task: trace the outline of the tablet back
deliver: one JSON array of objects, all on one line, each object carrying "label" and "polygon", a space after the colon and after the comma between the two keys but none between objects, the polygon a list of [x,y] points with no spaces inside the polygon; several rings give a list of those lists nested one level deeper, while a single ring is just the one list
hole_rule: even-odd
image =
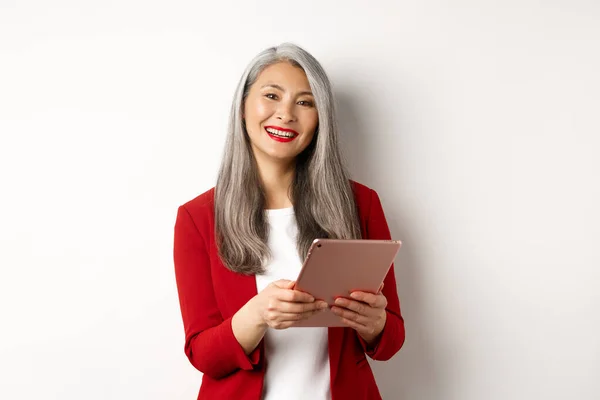
[{"label": "tablet back", "polygon": [[[401,245],[399,240],[370,240],[316,239],[312,244],[296,282],[295,289],[309,293],[318,300],[325,300],[331,307],[338,296],[348,297],[351,292],[357,290],[374,293],[378,291]],[[330,309],[326,310],[308,319],[298,322],[294,326],[305,327],[346,326],[339,317],[332,313]]]}]

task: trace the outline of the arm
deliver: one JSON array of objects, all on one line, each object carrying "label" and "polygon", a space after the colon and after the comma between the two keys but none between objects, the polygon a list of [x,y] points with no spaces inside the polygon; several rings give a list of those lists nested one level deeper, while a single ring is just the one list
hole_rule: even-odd
[{"label": "arm", "polygon": [[[240,369],[251,370],[259,363],[260,354],[257,337],[244,339],[242,346],[234,333],[232,317],[223,319],[216,302],[212,283],[210,262],[206,242],[185,207],[181,206],[178,210],[174,233],[174,266],[179,299],[185,332],[185,344],[184,351],[192,365],[200,371],[217,380]],[[238,327],[238,336],[243,337],[240,333]],[[248,355],[244,349],[248,350]]]},{"label": "arm", "polygon": [[262,322],[256,318],[256,313],[251,310],[250,303],[246,303],[241,309],[236,312],[232,318],[232,329],[235,337],[244,350],[245,354],[251,354],[252,352],[258,345],[264,336],[266,332],[268,325]]},{"label": "arm", "polygon": [[[382,292],[387,300],[385,325],[382,331],[377,338],[369,340],[370,344],[362,337],[358,333],[357,336],[364,350],[372,359],[379,360],[388,360],[401,348],[405,340],[405,330],[403,317],[401,316],[400,304],[397,292],[394,269],[393,263],[390,269],[384,280],[384,286]],[[371,201],[368,219],[366,228],[367,232],[367,239],[375,239],[390,240],[391,236],[380,200],[378,195],[373,189],[371,192]]]}]

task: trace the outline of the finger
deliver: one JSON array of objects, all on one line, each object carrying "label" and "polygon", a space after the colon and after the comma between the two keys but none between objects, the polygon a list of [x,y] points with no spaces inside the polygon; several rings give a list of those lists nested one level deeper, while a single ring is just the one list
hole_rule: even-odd
[{"label": "finger", "polygon": [[276,287],[286,289],[291,285],[295,284],[295,282],[293,281],[288,280],[284,279],[282,279],[272,282],[272,285]]},{"label": "finger", "polygon": [[277,321],[276,322],[272,322],[269,326],[274,329],[279,330],[286,329],[292,326],[297,321],[285,321],[281,322]]},{"label": "finger", "polygon": [[331,311],[336,315],[363,325],[372,325],[374,321],[374,318],[370,316],[366,316],[358,313],[349,309],[337,306],[332,306]]},{"label": "finger", "polygon": [[378,291],[378,293],[381,293],[384,287],[384,283],[383,281]]},{"label": "finger", "polygon": [[319,309],[299,313],[287,312],[283,312],[276,310],[272,310],[267,312],[265,316],[265,320],[270,323],[271,326],[287,322],[292,322],[301,320],[309,318],[314,315],[323,311],[324,307]]},{"label": "finger", "polygon": [[311,317],[324,311],[327,307],[320,309],[318,309],[300,314],[301,316],[301,320],[307,319]]},{"label": "finger", "polygon": [[315,313],[315,311],[308,312],[304,313],[300,313],[280,312],[279,311],[268,314],[267,319],[268,321],[280,323],[285,322],[292,322],[300,320],[305,318]]},{"label": "finger", "polygon": [[368,304],[372,307],[377,308],[385,308],[387,305],[387,300],[382,293],[376,294],[368,293],[366,292],[356,291],[352,292],[350,296],[354,299]]},{"label": "finger", "polygon": [[354,329],[360,334],[367,335],[371,335],[375,332],[374,328],[366,326],[355,321],[344,318],[341,318],[341,321],[349,327]]},{"label": "finger", "polygon": [[277,296],[280,300],[290,302],[306,302],[311,303],[315,301],[314,297],[308,293],[297,290],[285,289],[280,291]]},{"label": "finger", "polygon": [[300,313],[309,312],[322,309],[327,308],[327,303],[322,301],[315,301],[317,302],[305,303],[285,302],[281,302],[277,308],[280,312],[295,313]]},{"label": "finger", "polygon": [[374,308],[367,303],[361,302],[354,300],[341,297],[335,300],[335,305],[342,308],[350,310],[360,315],[367,317],[375,317],[381,310]]},{"label": "finger", "polygon": [[326,306],[322,308],[320,307],[313,310],[306,311],[298,313],[286,313],[283,315],[286,315],[286,319],[293,320],[301,320],[309,318],[325,310],[327,308]]},{"label": "finger", "polygon": [[293,289],[295,285],[296,282],[294,281],[289,281],[288,285],[287,285],[286,289]]}]

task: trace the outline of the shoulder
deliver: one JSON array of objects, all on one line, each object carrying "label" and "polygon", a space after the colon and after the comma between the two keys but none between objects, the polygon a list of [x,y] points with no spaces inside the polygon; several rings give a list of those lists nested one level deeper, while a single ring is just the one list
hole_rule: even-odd
[{"label": "shoulder", "polygon": [[391,240],[391,235],[379,195],[375,190],[366,186],[356,182],[352,182],[353,189],[355,194],[357,208],[363,231],[363,237],[370,239]]},{"label": "shoulder", "polygon": [[[203,214],[213,214],[214,212],[215,187],[212,187],[194,198],[184,203],[181,207],[187,211],[192,217],[199,216]],[[349,180],[351,185],[359,212],[362,215],[368,214],[374,199],[378,201],[378,196],[376,191],[368,186],[353,180]]]},{"label": "shoulder", "polygon": [[191,218],[192,222],[200,232],[210,232],[214,218],[214,202],[215,188],[213,187],[190,200],[180,205],[178,211],[178,215],[185,219]]},{"label": "shoulder", "polygon": [[372,195],[373,189],[363,184],[353,180],[350,180],[351,185],[354,192],[355,196],[360,197],[369,197]]},{"label": "shoulder", "polygon": [[195,213],[203,211],[212,209],[214,204],[215,188],[214,186],[208,190],[181,205],[181,207],[185,208],[189,213]]},{"label": "shoulder", "polygon": [[353,190],[356,203],[360,216],[364,217],[368,215],[372,205],[374,199],[379,197],[378,196],[375,190],[361,183],[357,182],[353,180],[350,180],[351,185]]}]

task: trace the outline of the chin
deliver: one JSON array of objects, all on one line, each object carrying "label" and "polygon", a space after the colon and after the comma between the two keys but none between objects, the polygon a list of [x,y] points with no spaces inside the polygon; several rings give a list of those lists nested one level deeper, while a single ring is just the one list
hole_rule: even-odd
[{"label": "chin", "polygon": [[277,154],[279,155],[271,155],[271,158],[281,161],[289,161],[294,159],[298,156],[296,155],[283,155]]},{"label": "chin", "polygon": [[296,158],[298,154],[294,153],[285,153],[275,152],[271,152],[269,153],[265,153],[268,157],[275,160],[284,161],[288,161]]}]

